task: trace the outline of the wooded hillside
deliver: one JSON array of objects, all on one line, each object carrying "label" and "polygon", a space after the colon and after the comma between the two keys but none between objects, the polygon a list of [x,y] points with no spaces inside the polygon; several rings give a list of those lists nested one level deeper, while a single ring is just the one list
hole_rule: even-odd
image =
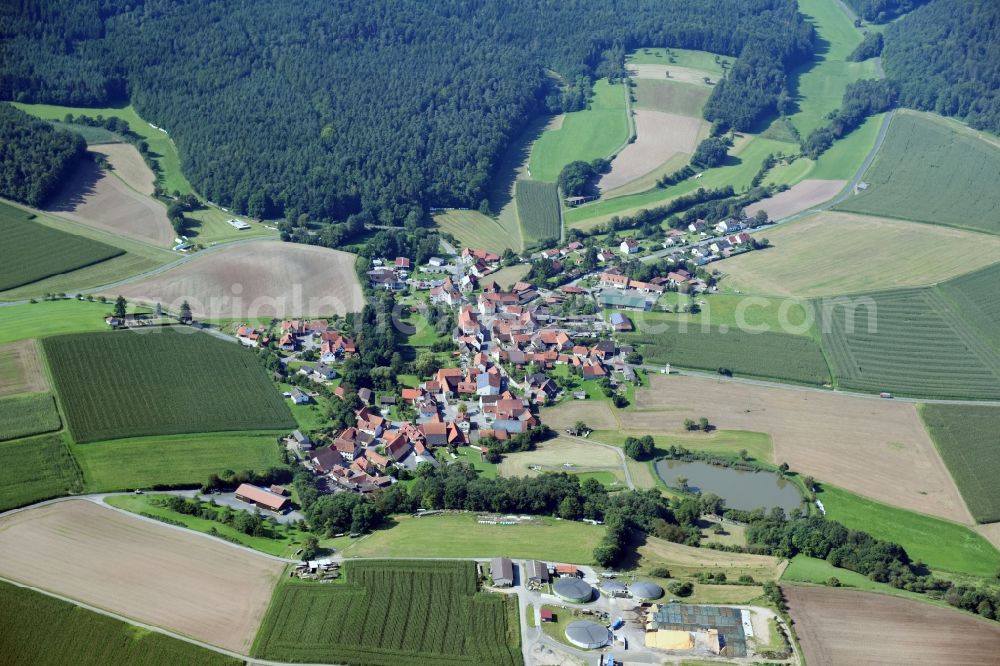
[{"label": "wooded hillside", "polygon": [[73,133],[55,129],[48,123],[34,118],[7,104],[0,104],[0,196],[37,207],[56,191],[68,171],[86,151],[86,145],[82,137]]},{"label": "wooded hillside", "polygon": [[[654,4],[640,0],[488,1],[438,0],[303,0],[292,4],[259,0],[23,0],[0,7],[0,99],[98,106],[131,101],[144,118],[168,130],[178,146],[186,176],[206,198],[242,212],[342,220],[362,211],[384,224],[424,215],[429,206],[478,206],[502,151],[533,114],[579,105],[592,76],[620,73],[625,51],[636,46],[668,46],[706,50],[741,58],[727,81],[717,86],[709,108],[712,119],[741,128],[774,109],[785,87],[785,71],[810,53],[812,29],[798,13],[795,0],[663,0]],[[564,85],[558,90],[545,68],[558,72]]]}]

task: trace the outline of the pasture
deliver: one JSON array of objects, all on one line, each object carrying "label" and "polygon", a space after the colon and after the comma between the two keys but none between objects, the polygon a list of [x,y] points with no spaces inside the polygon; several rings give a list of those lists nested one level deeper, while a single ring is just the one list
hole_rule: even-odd
[{"label": "pasture", "polygon": [[597,158],[608,158],[625,143],[629,135],[629,122],[626,112],[625,87],[621,84],[609,84],[605,78],[596,82],[588,108],[566,114],[559,128],[548,127],[534,144],[530,155],[528,172],[530,179],[555,183],[564,165],[576,160],[591,161]]},{"label": "pasture", "polygon": [[647,535],[638,548],[639,570],[647,573],[649,569],[667,566],[673,577],[692,576],[702,572],[711,572],[724,571],[728,578],[736,579],[741,575],[751,575],[756,581],[776,580],[782,573],[784,560],[770,556],[733,552],[727,552],[704,548],[691,547]]},{"label": "pasture", "polygon": [[456,209],[434,215],[434,220],[440,230],[455,237],[461,246],[482,249],[499,253],[508,248],[518,252],[523,248],[522,229],[517,217],[517,212],[513,205],[508,205],[505,214],[496,219],[489,217],[477,211]]},{"label": "pasture", "polygon": [[192,188],[182,173],[180,161],[176,148],[166,132],[155,129],[140,117],[132,106],[96,108],[73,107],[39,104],[28,104],[14,103],[16,107],[32,115],[48,120],[62,121],[68,113],[90,117],[116,117],[128,122],[130,129],[140,135],[146,141],[160,166],[164,189],[169,192],[177,191],[181,194],[193,193]]},{"label": "pasture", "polygon": [[162,273],[110,290],[107,295],[110,299],[121,293],[130,301],[161,304],[169,311],[178,312],[183,301],[188,300],[195,317],[202,319],[250,319],[339,314],[361,311],[364,299],[355,270],[356,255],[320,247],[266,240],[261,240],[201,253],[185,263]]},{"label": "pasture", "polygon": [[477,591],[476,564],[470,562],[386,561],[348,561],[343,568],[347,582],[326,585],[286,580],[278,586],[253,648],[253,655],[274,660],[325,663],[339,662],[359,666],[470,664],[516,665],[523,664],[514,602],[505,596]]},{"label": "pasture", "polygon": [[526,246],[544,239],[551,238],[559,239],[561,235],[561,227],[559,191],[555,185],[551,183],[526,180],[518,180],[515,186],[515,200],[523,238]]},{"label": "pasture", "polygon": [[[750,458],[767,463],[775,464],[772,440],[770,434],[741,430],[714,430],[708,433],[698,432],[657,432],[646,428],[630,429],[629,416],[635,412],[625,412],[626,417],[623,431],[607,431],[597,430],[589,437],[595,441],[623,447],[626,437],[640,437],[647,434],[653,437],[657,448],[665,450],[672,446],[683,447],[690,450],[705,452],[722,457],[735,458],[744,450]],[[663,430],[673,429],[674,423],[663,423]],[[648,419],[639,416],[645,427]]]},{"label": "pasture", "polygon": [[988,342],[989,338],[966,320],[967,304],[949,302],[939,287],[902,289],[872,293],[843,304],[832,304],[824,310],[818,304],[824,347],[830,358],[839,387],[875,393],[885,391],[919,397],[1000,399],[1000,351]]},{"label": "pasture", "polygon": [[72,445],[71,450],[78,463],[88,490],[92,492],[126,491],[141,488],[181,486],[196,486],[205,482],[211,474],[217,474],[227,469],[237,471],[249,469],[260,471],[282,465],[275,434],[251,433],[213,433],[205,434],[164,436],[125,439]]},{"label": "pasture", "polygon": [[114,305],[102,303],[72,300],[59,300],[0,307],[0,345],[4,345],[3,350],[9,349],[8,344],[14,342],[23,342],[31,339],[74,332],[101,331],[108,329],[103,317],[111,314]]},{"label": "pasture", "polygon": [[949,664],[985,664],[993,662],[1000,648],[1000,625],[956,610],[892,596],[843,589],[784,585],[783,589],[802,650],[810,666],[828,666],[865,663],[926,665]]},{"label": "pasture", "polygon": [[218,243],[251,238],[270,238],[275,239],[279,237],[279,232],[273,227],[269,228],[263,223],[241,215],[236,217],[250,225],[250,229],[238,230],[227,222],[235,217],[233,212],[227,212],[216,206],[205,205],[197,209],[186,213],[185,218],[190,222],[187,235],[193,243],[208,246]]},{"label": "pasture", "polygon": [[152,196],[154,192],[156,177],[135,147],[128,143],[109,143],[105,144],[88,145],[88,149],[92,152],[101,154],[105,157],[111,166],[112,173],[123,180],[126,184],[143,195]]},{"label": "pasture", "polygon": [[87,500],[75,499],[23,511],[0,520],[0,576],[43,589],[218,646],[243,653],[248,650],[269,602],[274,585],[284,569],[284,563],[232,545],[119,512]]},{"label": "pasture", "polygon": [[922,561],[931,569],[970,575],[990,577],[995,575],[1000,567],[1000,552],[982,536],[968,526],[930,516],[912,512],[860,497],[837,487],[824,484],[818,497],[824,504],[827,517],[850,528],[867,532],[876,537],[897,543],[904,547],[912,559]]},{"label": "pasture", "polygon": [[46,393],[4,397],[0,399],[0,442],[13,439],[59,430],[61,426],[61,421],[52,396]]},{"label": "pasture", "polygon": [[790,83],[797,109],[789,118],[804,139],[811,131],[827,123],[827,114],[841,107],[843,94],[848,84],[857,80],[875,78],[875,65],[872,60],[861,62],[850,62],[845,59],[863,39],[862,33],[837,3],[826,0],[800,0],[799,5],[801,13],[817,28],[817,54],[814,60],[801,65],[792,72]]},{"label": "pasture", "polygon": [[52,498],[83,492],[83,485],[80,471],[60,435],[51,434],[0,443],[0,469],[4,469],[3,482],[0,486],[0,512]]},{"label": "pasture", "polygon": [[700,70],[710,75],[714,78],[721,77],[725,71],[721,62],[725,62],[731,65],[735,63],[735,58],[727,56],[721,56],[710,52],[675,48],[639,48],[626,57],[626,63],[644,65],[662,65],[666,68],[675,67]]},{"label": "pasture", "polygon": [[125,253],[122,249],[107,244],[54,229],[35,222],[33,214],[0,202],[0,234],[4,239],[0,247],[0,292],[29,284],[56,275],[67,273],[102,262]]},{"label": "pasture", "polygon": [[54,383],[73,438],[78,443],[126,437],[235,430],[268,430],[294,427],[295,423],[284,401],[253,354],[237,345],[185,328],[163,328],[144,331],[124,331],[83,334],[45,338],[43,345],[54,379]]},{"label": "pasture", "polygon": [[633,408],[621,415],[629,430],[653,433],[683,432],[684,419],[705,417],[720,430],[739,430],[770,434],[773,444],[773,462],[787,462],[793,470],[893,505],[969,524],[972,520],[958,491],[927,434],[913,404],[833,393],[754,385],[700,377],[650,375],[648,388],[637,389]]},{"label": "pasture", "polygon": [[624,340],[637,346],[646,363],[661,365],[669,363],[674,366],[712,371],[726,367],[735,375],[759,377],[813,385],[829,384],[829,370],[820,348],[812,338],[777,332],[754,332],[720,326],[702,326],[698,325],[654,334],[641,333],[622,336]]},{"label": "pasture", "polygon": [[[919,226],[897,220],[836,212],[825,211],[812,214],[802,219],[757,233],[758,237],[766,237],[773,247],[762,251],[743,254],[727,260],[719,266],[725,278],[722,282],[723,288],[751,293],[805,298],[832,296],[900,287],[918,286],[940,281],[1000,261],[1000,240],[969,232],[941,227]],[[885,247],[893,247],[893,253],[884,252]]]},{"label": "pasture", "polygon": [[847,183],[843,180],[824,180],[808,179],[797,183],[787,190],[744,208],[744,213],[749,217],[754,216],[759,210],[764,210],[771,220],[780,220],[809,209],[833,198]]},{"label": "pasture", "polygon": [[[810,311],[811,303],[791,298],[777,298],[720,293],[691,295],[670,292],[661,297],[657,304],[661,306],[670,305],[675,312],[636,312],[628,313],[639,333],[654,334],[676,329],[682,331],[684,326],[691,327],[707,326],[755,329],[792,335],[815,336],[816,332],[812,323],[814,318]],[[692,302],[698,305],[699,311],[695,313],[684,311]],[[736,259],[726,260],[725,266]],[[605,311],[605,316],[609,315],[611,311]]]},{"label": "pasture", "polygon": [[1000,521],[1000,495],[997,491],[997,480],[1000,476],[1000,446],[996,445],[1000,430],[1000,407],[968,405],[926,404],[921,406],[920,411],[931,437],[960,490],[974,518],[981,523]]},{"label": "pasture", "polygon": [[78,223],[158,247],[173,247],[175,233],[168,219],[165,205],[133,189],[123,180],[102,169],[93,161],[83,160],[57,194],[47,202],[45,210],[53,214]]},{"label": "pasture", "polygon": [[29,339],[14,343],[0,345],[0,397],[25,393],[35,393],[47,391],[49,387],[38,353],[36,340]]},{"label": "pasture", "polygon": [[395,525],[354,540],[346,540],[336,546],[347,557],[367,558],[378,557],[396,558],[401,557],[482,557],[505,556],[515,558],[529,558],[583,564],[591,563],[593,549],[604,535],[605,528],[578,522],[535,516],[530,524],[510,525],[479,524],[475,513],[447,513],[439,515],[417,517],[407,516],[394,516]]},{"label": "pasture", "polygon": [[0,648],[6,659],[15,664],[73,664],[77,666],[105,666],[112,664],[135,666],[159,666],[163,664],[198,664],[204,666],[239,666],[243,662],[159,633],[151,632],[29,589],[0,582],[0,623],[4,628],[0,641]]},{"label": "pasture", "polygon": [[622,460],[618,452],[605,446],[579,439],[560,436],[542,443],[533,451],[506,454],[499,468],[500,475],[506,477],[536,476],[546,472],[563,472],[580,473],[607,470],[622,470]]},{"label": "pasture", "polygon": [[983,139],[975,132],[955,122],[929,114],[901,111],[892,120],[885,142],[863,179],[869,184],[867,190],[848,198],[836,207],[841,210],[899,218],[936,225],[946,225],[1000,235],[1000,199],[982,194],[996,190],[996,174],[1000,172],[1000,147]]}]

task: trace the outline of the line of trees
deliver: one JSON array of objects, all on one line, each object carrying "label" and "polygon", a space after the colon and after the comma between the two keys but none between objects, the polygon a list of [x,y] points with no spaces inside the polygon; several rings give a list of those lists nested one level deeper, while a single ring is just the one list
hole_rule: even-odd
[{"label": "line of trees", "polygon": [[899,97],[899,85],[892,80],[858,80],[848,85],[844,94],[841,108],[831,114],[829,124],[814,130],[803,143],[802,148],[805,154],[814,159],[830,148],[833,142],[845,136],[858,127],[871,115],[890,110],[897,105]]},{"label": "line of trees", "polygon": [[86,155],[86,145],[82,137],[77,134],[53,128],[49,123],[36,119],[8,104],[0,104],[0,195],[28,205],[38,207],[55,194],[81,158]]}]

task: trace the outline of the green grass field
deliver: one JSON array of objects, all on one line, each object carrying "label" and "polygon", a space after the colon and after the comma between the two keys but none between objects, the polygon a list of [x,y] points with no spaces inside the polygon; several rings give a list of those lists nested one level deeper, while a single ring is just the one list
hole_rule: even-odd
[{"label": "green grass field", "polygon": [[712,371],[726,367],[735,374],[788,381],[801,384],[822,385],[830,382],[828,366],[818,344],[809,337],[773,332],[753,333],[721,327],[689,326],[686,332],[677,329],[654,334],[635,334],[623,336],[624,340],[636,344],[646,363],[661,365],[669,363],[675,366]]},{"label": "green grass field", "polygon": [[82,492],[83,486],[80,472],[61,436],[56,433],[36,437],[0,442],[0,467],[3,471],[3,481],[0,485],[0,511],[28,505],[51,498]]},{"label": "green grass field", "polygon": [[[891,290],[854,297],[850,306],[830,307],[820,316],[823,344],[840,387],[871,392],[888,391],[905,395],[936,398],[1000,399],[1000,350],[988,342],[987,334],[966,321],[967,307],[949,302],[940,287]],[[990,296],[990,307],[994,307],[999,296],[995,290]],[[823,306],[817,301],[817,312],[823,312]],[[970,316],[980,317],[974,308]]]},{"label": "green grass field", "polygon": [[[192,242],[207,245],[249,238],[278,238],[279,232],[251,219],[246,216],[228,213],[217,207],[207,206],[186,214],[185,216],[195,221],[187,235]],[[235,217],[250,224],[252,228],[245,230],[237,230],[227,221]]]},{"label": "green grass field", "polygon": [[130,129],[143,137],[147,142],[151,151],[155,154],[160,167],[163,186],[169,192],[176,190],[183,194],[191,193],[193,189],[181,171],[181,162],[177,151],[172,141],[166,133],[152,128],[149,123],[142,119],[131,105],[118,108],[109,107],[98,108],[69,107],[52,105],[14,103],[16,107],[32,115],[48,120],[62,121],[68,113],[90,117],[118,117],[128,122]]},{"label": "green grass field", "polygon": [[32,338],[37,338],[74,332],[100,331],[108,329],[103,318],[113,312],[113,304],[72,300],[61,300],[0,307],[0,344]]},{"label": "green grass field", "polygon": [[465,210],[450,210],[435,215],[434,220],[440,230],[454,236],[463,247],[477,248],[499,253],[508,247],[519,252],[523,246],[522,233],[516,215],[511,212],[495,220],[477,211]]},{"label": "green grass field", "polygon": [[963,321],[974,329],[983,339],[988,341],[996,348],[1000,349],[1000,292],[997,287],[1000,282],[1000,261],[980,270],[957,277],[939,285],[939,292],[952,307],[959,312]]},{"label": "green grass field", "polygon": [[593,560],[593,549],[604,534],[604,528],[574,521],[559,521],[549,518],[537,518],[535,524],[502,526],[478,524],[476,514],[466,513],[448,514],[420,517],[396,516],[396,526],[376,531],[360,539],[345,541],[340,545],[346,557],[481,557],[504,556],[515,558],[529,558],[586,564]]},{"label": "green grass field", "polygon": [[213,433],[207,434],[136,438],[71,445],[72,452],[79,464],[87,489],[92,492],[122,491],[161,486],[194,486],[205,482],[211,474],[229,469],[236,471],[247,469],[263,471],[270,467],[280,466],[282,462],[276,442],[277,433]]},{"label": "green grass field", "polygon": [[674,66],[702,70],[716,77],[721,77],[724,72],[721,62],[716,62],[716,57],[732,65],[736,59],[728,56],[720,56],[711,52],[674,48],[670,49],[658,48],[640,48],[627,56],[626,62],[637,64],[661,64],[667,67]]},{"label": "green grass field", "polygon": [[345,565],[346,583],[322,584],[285,580],[279,583],[253,646],[252,655],[273,660],[350,664],[354,666],[374,666],[460,664],[522,665],[518,625],[504,596],[478,592],[475,562],[380,561],[349,561]]},{"label": "green grass field", "polygon": [[791,74],[791,83],[796,91],[797,112],[789,118],[805,139],[812,130],[827,123],[826,115],[841,107],[843,94],[848,84],[859,79],[875,78],[874,61],[848,62],[846,58],[863,38],[862,33],[833,0],[799,0],[799,9],[816,28],[819,42],[818,54],[815,61],[802,66]]},{"label": "green grass field", "polygon": [[[626,437],[639,437],[646,434],[653,436],[657,448],[665,450],[672,446],[683,447],[690,450],[705,452],[724,457],[737,457],[741,451],[746,450],[750,458],[766,463],[773,463],[773,445],[770,434],[739,430],[717,430],[704,434],[699,433],[685,434],[668,433],[660,434],[644,432],[595,430],[590,437],[594,441],[623,447]],[[628,419],[626,411],[624,419],[626,426]],[[643,410],[628,409],[633,412]]]},{"label": "green grass field", "polygon": [[565,165],[576,160],[591,161],[597,158],[608,158],[625,142],[629,134],[629,123],[626,114],[625,90],[622,84],[611,85],[604,78],[595,84],[590,108],[566,114],[559,129],[547,129],[532,147],[529,165],[530,179],[555,183],[560,172]]},{"label": "green grass field", "polygon": [[166,664],[198,664],[202,666],[237,666],[243,662],[168,636],[140,628],[31,590],[0,582],[0,624],[4,628],[0,636],[0,649],[5,663],[54,666],[64,664],[79,666],[160,666]]},{"label": "green grass field", "polygon": [[797,555],[791,559],[780,579],[783,582],[795,582],[825,585],[831,578],[835,578],[840,582],[840,586],[875,592],[908,598],[926,603],[930,600],[927,595],[900,589],[887,584],[873,581],[861,574],[850,570],[836,567],[823,560],[802,555]]},{"label": "green grass field", "polygon": [[83,237],[73,235],[35,223],[32,215],[18,208],[0,202],[0,235],[4,239],[0,247],[0,292],[22,286],[52,276],[71,272],[84,267],[93,265],[123,254],[125,250]]},{"label": "green grass field", "polygon": [[296,425],[288,408],[254,355],[237,345],[185,328],[163,328],[144,331],[120,331],[45,338],[42,343],[70,432],[75,442],[153,435],[241,430],[266,430],[291,428]]},{"label": "green grass field", "polygon": [[515,197],[518,214],[522,227],[522,235],[527,245],[547,238],[560,238],[561,232],[560,207],[558,188],[552,183],[523,180],[518,180],[515,187]]},{"label": "green grass field", "polygon": [[61,426],[61,421],[54,401],[51,395],[46,393],[0,398],[0,441],[14,439],[59,430]]},{"label": "green grass field", "polygon": [[82,136],[88,145],[97,144],[120,143],[124,141],[124,138],[113,132],[102,127],[90,127],[92,126],[76,123],[67,123],[60,121],[50,121],[55,128],[76,133]]},{"label": "green grass field", "polygon": [[941,224],[996,234],[1000,234],[1000,198],[982,195],[996,190],[996,177],[1000,170],[1000,147],[982,139],[974,132],[954,122],[928,114],[900,112],[892,120],[885,142],[864,178],[870,185],[866,191],[850,197],[838,205],[838,209],[904,219],[933,224]]},{"label": "green grass field", "polygon": [[888,506],[825,484],[818,496],[825,506],[827,517],[851,528],[867,532],[876,537],[902,545],[912,559],[922,561],[932,569],[989,577],[995,576],[1000,567],[1000,553],[984,538],[966,526]]},{"label": "green grass field", "polygon": [[[693,327],[705,324],[714,326],[741,327],[753,327],[768,331],[808,336],[815,335],[807,310],[808,302],[788,299],[727,294],[701,294],[694,297],[676,292],[669,292],[659,299],[658,306],[668,304],[677,311],[689,306],[693,301],[697,302],[700,311],[694,315],[688,312],[643,312],[629,313],[638,332],[655,333],[661,327],[676,328],[683,323]],[[611,311],[606,311],[605,316],[609,315]]]},{"label": "green grass field", "polygon": [[1000,447],[997,442],[1000,431],[1000,407],[968,405],[926,404],[920,407],[920,413],[929,432],[974,518],[981,523],[1000,521],[1000,494],[997,490],[997,480],[1000,476]]}]

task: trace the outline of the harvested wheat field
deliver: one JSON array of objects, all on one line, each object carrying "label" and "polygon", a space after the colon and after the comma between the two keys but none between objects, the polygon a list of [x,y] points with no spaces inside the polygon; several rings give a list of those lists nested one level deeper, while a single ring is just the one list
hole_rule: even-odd
[{"label": "harvested wheat field", "polygon": [[937,283],[1000,261],[1000,237],[956,229],[869,216],[825,211],[762,232],[773,246],[765,251],[746,253],[727,260],[721,265],[725,285],[745,292],[805,298],[831,296]]},{"label": "harvested wheat field", "polygon": [[678,154],[691,154],[695,150],[702,121],[698,118],[645,109],[635,109],[636,140],[625,147],[613,160],[610,172],[600,179],[599,186],[601,190],[608,191],[627,184],[653,171]]},{"label": "harvested wheat field", "polygon": [[148,521],[82,499],[60,502],[16,513],[0,519],[0,576],[65,596],[143,622],[168,629],[217,646],[243,653],[248,651],[284,566],[283,562],[189,532]]},{"label": "harvested wheat field", "polygon": [[703,571],[725,569],[728,576],[737,577],[742,574],[753,576],[757,581],[774,580],[781,576],[787,561],[775,557],[743,553],[726,552],[705,548],[691,547],[647,535],[638,549],[641,567],[651,567],[665,566],[670,569],[673,576],[693,575]]},{"label": "harvested wheat field", "polygon": [[[522,476],[531,476],[550,471],[581,472],[622,469],[622,458],[614,448],[581,440],[560,436],[540,444],[534,451],[506,454],[499,468],[500,475],[505,477]],[[539,468],[532,470],[531,465]]]},{"label": "harvested wheat field", "polygon": [[606,401],[590,400],[574,400],[565,402],[553,408],[546,408],[541,411],[541,418],[543,422],[558,431],[572,427],[579,421],[583,421],[587,426],[596,430],[618,430],[621,426],[615,412]]},{"label": "harvested wheat field", "polygon": [[364,301],[354,268],[355,254],[314,246],[262,240],[222,248],[216,251],[205,251],[183,264],[164,273],[117,288],[109,296],[121,294],[131,301],[161,304],[170,311],[178,311],[184,299],[188,301],[196,318],[204,319],[283,318],[297,316],[341,314],[360,311]]},{"label": "harvested wheat field", "polygon": [[971,525],[973,520],[916,411],[915,404],[826,392],[772,387],[684,375],[650,376],[650,387],[636,390],[636,411],[627,415],[629,429],[638,432],[662,432],[681,431],[684,419],[706,416],[715,427],[726,430],[745,430],[769,433],[773,439],[775,461],[788,463],[792,469],[887,504]]},{"label": "harvested wheat field", "polygon": [[166,215],[166,208],[159,202],[133,189],[123,180],[101,169],[94,163],[88,160],[82,160],[74,175],[48,204],[46,210],[61,217],[135,240],[163,247],[173,246],[175,233]]},{"label": "harvested wheat field", "polygon": [[782,586],[802,649],[810,666],[838,666],[843,664],[872,665],[978,665],[995,664],[1000,653],[1000,624],[947,608],[939,607],[913,600],[867,592],[822,587]]},{"label": "harvested wheat field", "polygon": [[976,526],[976,530],[995,547],[1000,551],[1000,522],[995,522]]},{"label": "harvested wheat field", "polygon": [[34,393],[48,391],[48,382],[42,367],[35,339],[29,339],[0,346],[0,396],[12,395],[22,393]]},{"label": "harvested wheat field", "polygon": [[95,144],[87,146],[89,151],[103,154],[111,165],[113,172],[127,184],[140,193],[149,196],[154,194],[155,176],[138,151],[133,145],[126,143],[115,143],[113,144]]},{"label": "harvested wheat field", "polygon": [[744,212],[748,216],[753,216],[760,210],[764,210],[771,220],[780,220],[818,205],[831,199],[842,190],[847,181],[841,180],[830,180],[808,179],[796,184],[785,191],[746,207]]},{"label": "harvested wheat field", "polygon": [[693,83],[707,86],[704,80],[707,76],[714,82],[718,82],[719,76],[711,72],[669,64],[647,64],[627,63],[626,68],[635,78],[667,79],[687,83]]}]

